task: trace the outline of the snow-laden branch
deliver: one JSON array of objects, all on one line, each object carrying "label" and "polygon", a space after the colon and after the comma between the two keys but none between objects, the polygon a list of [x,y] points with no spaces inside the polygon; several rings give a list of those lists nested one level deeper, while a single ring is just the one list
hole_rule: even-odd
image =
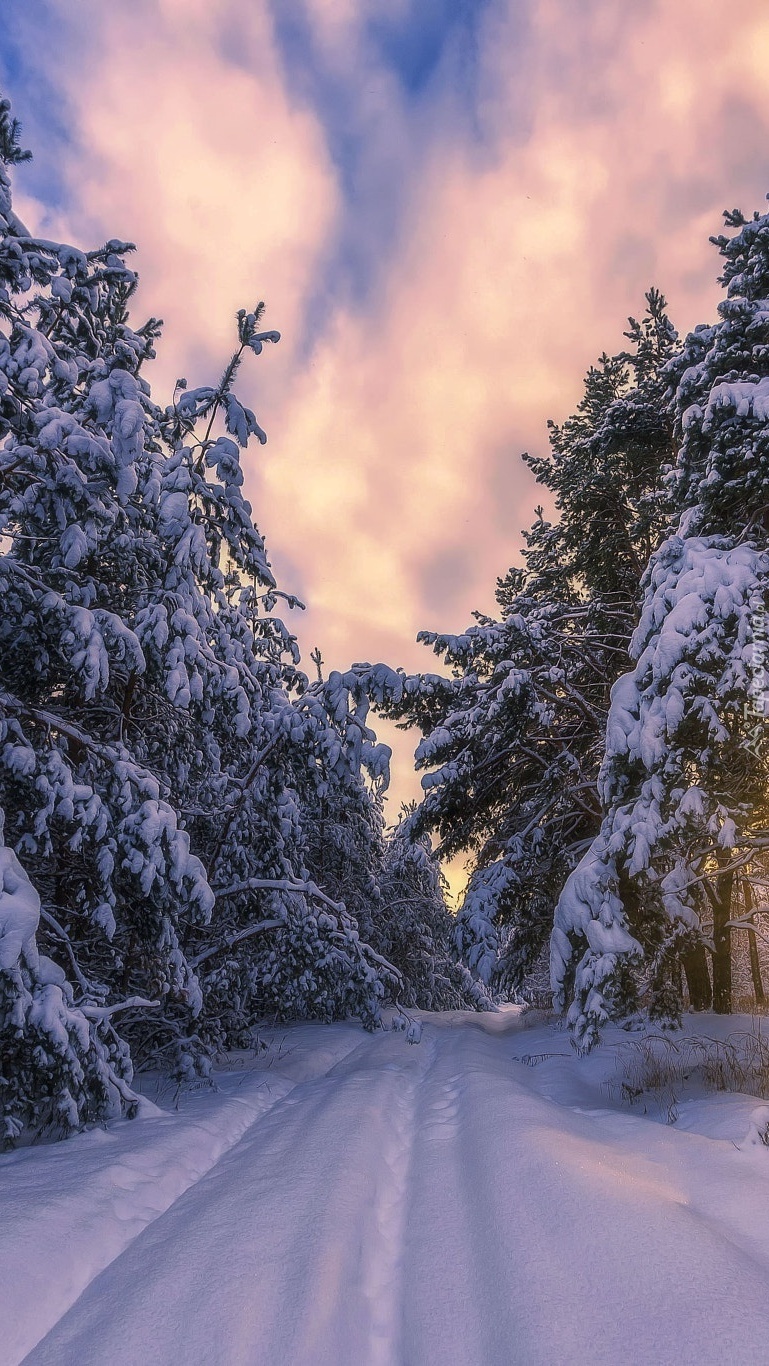
[{"label": "snow-laden branch", "polygon": [[246,776],[237,783],[240,789],[229,808],[222,828],[211,855],[210,862],[211,874],[215,873],[216,868],[238,812],[241,808],[251,786],[255,780],[262,765],[276,747],[283,734],[279,730],[272,737],[263,747],[255,757]]},{"label": "snow-laden branch", "polygon": [[753,920],[752,915],[748,915],[732,919],[727,922],[723,928],[732,929],[744,929],[750,931],[769,944],[769,936],[763,930],[758,928]]},{"label": "snow-laden branch", "polygon": [[313,881],[304,881],[293,877],[279,878],[270,878],[252,877],[241,882],[235,883],[227,887],[213,889],[215,897],[224,898],[235,895],[245,891],[262,889],[284,891],[303,894],[321,901],[337,914],[344,914],[346,910],[344,903],[332,901]]},{"label": "snow-laden branch", "polygon": [[79,1009],[86,1018],[93,1021],[101,1021],[109,1019],[114,1015],[129,1009],[142,1008],[159,1008],[162,1002],[151,1000],[136,996],[108,1006],[98,1006],[85,1003],[79,1005]]},{"label": "snow-laden branch", "polygon": [[[370,945],[366,944],[365,946],[365,957],[382,968],[385,972],[397,981],[402,983],[403,977],[399,969],[385,958],[377,953]],[[333,939],[339,939],[344,941],[347,937],[340,931],[331,931],[329,936]]]},{"label": "snow-laden branch", "polygon": [[[318,901],[327,906],[337,916],[346,916],[346,908],[343,902],[336,902],[325,893],[312,881],[289,877],[280,879],[253,877],[224,888],[214,888],[214,894],[219,898],[233,896],[245,891],[266,889],[297,893]],[[390,975],[400,981],[402,976],[396,967],[374,951],[369,944],[365,946],[365,958],[382,967]],[[284,922],[258,922],[236,938],[234,942],[266,929],[280,927]],[[192,968],[228,945],[226,940],[221,945],[204,953],[191,961]],[[330,931],[330,938],[346,940],[347,936],[340,931]]]},{"label": "snow-laden branch", "polygon": [[191,969],[195,970],[203,963],[219,953],[231,948],[256,934],[286,926],[283,919],[271,919],[253,923],[242,930],[226,938],[218,944],[209,948],[188,961]]},{"label": "snow-laden branch", "polygon": [[41,905],[40,916],[41,920],[45,922],[62,941],[67,952],[76,979],[82,991],[86,993],[92,990],[92,986],[85,977],[79,965],[69,936],[55,917]]},{"label": "snow-laden branch", "polygon": [[53,712],[30,705],[3,689],[0,693],[0,705],[13,714],[28,717],[73,741],[111,764],[121,763],[126,765],[127,774],[138,782],[148,781],[165,796],[169,795],[170,789],[160,781],[155,774],[135,762],[127,749],[97,740],[89,733],[73,722],[65,720]]},{"label": "snow-laden branch", "polygon": [[[754,837],[748,836],[737,840],[734,847],[742,846],[746,851],[715,869],[710,869],[698,874],[694,874],[679,886],[677,890],[683,892],[701,883],[708,898],[712,903],[713,893],[711,884],[714,877],[718,879],[729,873],[741,871],[750,864],[757,850],[769,847],[769,837],[758,835]],[[715,844],[697,852],[697,859],[701,861],[717,853],[720,847]]]}]

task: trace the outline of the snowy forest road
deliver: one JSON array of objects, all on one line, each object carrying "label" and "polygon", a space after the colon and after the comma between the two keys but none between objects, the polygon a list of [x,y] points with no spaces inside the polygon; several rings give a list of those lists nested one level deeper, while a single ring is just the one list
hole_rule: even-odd
[{"label": "snowy forest road", "polygon": [[[24,1360],[31,1366],[147,1366],[179,1362],[223,1366],[559,1366],[746,1363],[767,1360],[769,1337],[769,1155],[764,1149],[741,1152],[729,1141],[675,1129],[601,1103],[595,1063],[570,1056],[566,1037],[545,1029],[522,1031],[515,1016],[427,1017],[421,1044],[410,1048],[399,1032],[362,1036],[347,1027],[304,1026],[289,1032],[275,1101],[216,1162],[96,1276]],[[522,1065],[539,1048],[538,1066]],[[328,1049],[329,1036],[348,1051]]]}]

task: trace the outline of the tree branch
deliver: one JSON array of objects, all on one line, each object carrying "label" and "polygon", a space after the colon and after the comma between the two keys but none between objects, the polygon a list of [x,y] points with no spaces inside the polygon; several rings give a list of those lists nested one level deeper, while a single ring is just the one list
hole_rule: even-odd
[{"label": "tree branch", "polygon": [[256,922],[242,930],[228,937],[219,944],[204,951],[192,959],[188,960],[190,968],[195,969],[215,955],[259,933],[270,930],[285,927],[285,921],[280,919],[273,919]]},{"label": "tree branch", "polygon": [[94,1021],[103,1021],[122,1011],[135,1008],[157,1008],[161,1006],[161,1001],[153,1001],[138,996],[129,998],[124,1001],[108,1006],[101,1006],[81,1004],[78,1008],[87,1019]]}]

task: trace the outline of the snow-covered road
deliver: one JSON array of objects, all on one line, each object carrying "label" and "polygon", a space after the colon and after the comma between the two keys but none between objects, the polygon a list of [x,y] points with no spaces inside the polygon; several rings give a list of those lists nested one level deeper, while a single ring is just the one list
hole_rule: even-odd
[{"label": "snow-covered road", "polygon": [[[2,1320],[20,1331],[0,1336],[0,1361],[41,1366],[151,1366],[155,1363],[285,1366],[523,1366],[745,1363],[769,1361],[769,1150],[739,1151],[728,1138],[744,1135],[750,1102],[729,1096],[726,1108],[710,1100],[705,1132],[682,1131],[612,1107],[599,1085],[608,1062],[572,1058],[565,1037],[548,1027],[524,1031],[514,1013],[494,1016],[427,1018],[421,1044],[411,1048],[399,1032],[367,1036],[348,1026],[302,1026],[286,1032],[258,1068],[225,1078],[219,1097],[198,1097],[198,1111],[120,1125],[117,1136],[86,1135],[56,1149],[22,1151],[0,1161],[0,1196],[14,1215],[0,1236],[0,1297],[6,1299]],[[175,1146],[187,1175],[166,1189]],[[38,1266],[35,1303],[23,1291]]]}]

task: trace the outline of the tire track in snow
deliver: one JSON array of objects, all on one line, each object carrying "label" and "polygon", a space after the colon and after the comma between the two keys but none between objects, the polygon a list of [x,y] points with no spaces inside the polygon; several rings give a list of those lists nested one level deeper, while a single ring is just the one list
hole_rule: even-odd
[{"label": "tire track in snow", "polygon": [[[402,1035],[376,1035],[285,1097],[222,1159],[100,1275],[28,1359],[28,1366],[142,1366],[182,1361],[189,1366],[533,1366],[722,1366],[725,1347],[734,1363],[760,1360],[769,1335],[768,1265],[727,1239],[713,1213],[726,1213],[746,1156],[627,1116],[588,1115],[539,1093],[502,1040],[476,1027],[426,1024],[420,1047],[405,1047]],[[706,1189],[691,1207],[680,1174],[700,1155],[690,1180],[718,1179],[720,1205]],[[752,1179],[742,1196],[754,1203],[763,1193]]]},{"label": "tire track in snow", "polygon": [[[24,1162],[5,1168],[0,1193],[4,1216],[0,1230],[0,1280],[5,1304],[13,1306],[13,1315],[6,1313],[0,1348],[0,1366],[15,1366],[71,1307],[86,1288],[154,1222],[200,1181],[294,1085],[277,1079],[270,1088],[261,1082],[250,1099],[229,1096],[205,1112],[181,1116],[168,1114],[136,1119],[109,1130],[98,1129],[76,1137],[49,1154],[52,1170],[62,1173],[55,1195],[48,1183],[36,1198],[29,1199]],[[37,1150],[20,1150],[19,1157],[37,1156]],[[37,1170],[30,1162],[29,1177],[34,1179]],[[41,1258],[39,1248],[46,1247],[46,1256]]]},{"label": "tire track in snow", "polygon": [[404,1252],[404,1347],[399,1366],[441,1366],[461,1359],[463,1366],[500,1366],[519,1359],[511,1352],[509,1340],[501,1353],[500,1312],[511,1276],[498,1218],[498,1170],[482,1170],[476,1131],[484,1122],[482,1095],[471,1095],[471,1085],[478,1052],[486,1046],[485,1036],[476,1031],[440,1032],[436,1064],[426,1078],[412,1161],[412,1199]]},{"label": "tire track in snow", "polygon": [[401,1346],[402,1330],[403,1262],[409,1203],[412,1157],[415,1140],[418,1095],[435,1064],[437,1040],[424,1038],[413,1060],[415,1064],[401,1088],[382,1132],[381,1164],[377,1179],[371,1235],[363,1247],[362,1266],[362,1289],[370,1307],[369,1335],[365,1366],[399,1366],[403,1359]]},{"label": "tire track in snow", "polygon": [[[27,1360],[29,1366],[146,1366],[146,1341],[153,1343],[153,1360],[240,1366],[400,1366],[401,1266],[414,1102],[419,1080],[429,1062],[429,1050],[408,1047],[400,1034],[371,1037],[321,1077],[297,1085],[200,1181],[138,1237],[90,1286]],[[131,1328],[142,1323],[141,1341],[137,1343]]]},{"label": "tire track in snow", "polygon": [[[164,1215],[276,1108],[287,1101],[298,1084],[280,1072],[245,1072],[236,1092],[197,1102],[181,1113],[160,1112],[106,1129],[95,1129],[48,1149],[45,1156],[56,1181],[55,1200],[49,1184],[37,1191],[39,1149],[21,1149],[7,1157],[0,1172],[0,1201],[4,1214],[0,1227],[0,1280],[3,1302],[15,1308],[11,1321],[5,1324],[0,1346],[0,1366],[16,1366],[72,1307],[87,1287],[155,1221]],[[330,1066],[327,1071],[368,1046],[366,1037]],[[42,1245],[48,1250],[44,1260],[38,1253]]]},{"label": "tire track in snow", "polygon": [[[413,1161],[414,1200],[406,1238],[404,1366],[508,1366],[515,1361],[534,1366],[710,1366],[764,1360],[754,1344],[769,1341],[766,1266],[688,1206],[676,1169],[691,1162],[690,1137],[639,1120],[619,1125],[615,1116],[588,1116],[540,1095],[493,1041],[463,1030],[443,1053],[432,1080],[431,1123],[418,1132]],[[707,1152],[707,1165],[721,1166],[721,1152]],[[457,1114],[451,1116],[451,1091],[457,1095]]]}]

